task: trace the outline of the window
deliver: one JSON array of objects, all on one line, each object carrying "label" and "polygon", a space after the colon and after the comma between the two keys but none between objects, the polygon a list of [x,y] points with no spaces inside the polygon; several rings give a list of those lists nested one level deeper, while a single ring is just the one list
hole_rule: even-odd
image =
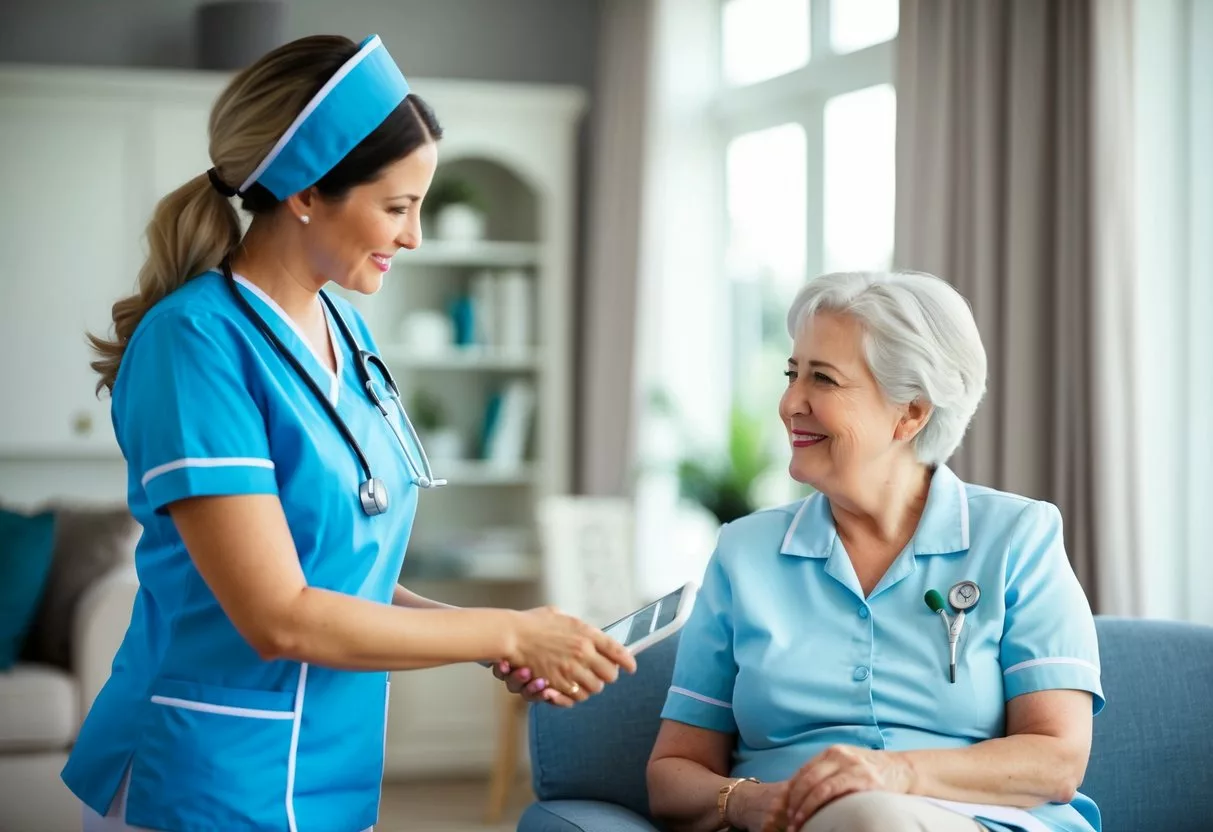
[{"label": "window", "polygon": [[893,244],[896,98],[894,88],[892,42],[898,27],[898,0],[724,0],[721,4],[721,84],[715,108],[720,135],[725,201],[722,219],[726,244],[720,276],[727,283],[731,323],[731,407],[747,410],[761,429],[772,459],[770,485],[753,495],[756,502],[767,504],[795,497],[796,488],[786,475],[787,443],[777,413],[789,343],[785,322],[787,309],[796,292],[812,276],[828,271],[890,268]]},{"label": "window", "polygon": [[748,84],[778,76],[805,65],[809,57],[809,10],[807,0],[724,0],[721,31],[723,75],[727,83],[735,85]]},{"label": "window", "polygon": [[891,40],[897,35],[899,24],[899,0],[833,0],[830,4],[830,41],[832,50],[839,55]]},{"label": "window", "polygon": [[826,102],[824,114],[824,168],[823,185],[824,235],[823,271],[888,269],[892,263],[894,209],[895,95],[891,85],[885,84],[833,97]]}]

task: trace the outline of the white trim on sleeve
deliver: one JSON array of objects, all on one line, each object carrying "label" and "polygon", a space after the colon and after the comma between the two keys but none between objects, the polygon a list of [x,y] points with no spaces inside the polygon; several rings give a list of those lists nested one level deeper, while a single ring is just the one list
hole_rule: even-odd
[{"label": "white trim on sleeve", "polygon": [[703,695],[678,686],[671,686],[668,692],[677,694],[715,706],[731,710],[733,706],[731,703],[709,697]]},{"label": "white trim on sleeve", "polygon": [[273,460],[258,458],[236,457],[227,458],[185,458],[179,459],[153,467],[144,474],[141,481],[142,486],[146,487],[150,481],[164,474],[183,468],[253,467],[273,470],[275,466]]},{"label": "white trim on sleeve", "polygon": [[1036,666],[1049,665],[1071,665],[1078,666],[1098,674],[1101,672],[1094,663],[1079,659],[1062,657],[1050,657],[1024,661],[1003,670],[1004,676]]}]

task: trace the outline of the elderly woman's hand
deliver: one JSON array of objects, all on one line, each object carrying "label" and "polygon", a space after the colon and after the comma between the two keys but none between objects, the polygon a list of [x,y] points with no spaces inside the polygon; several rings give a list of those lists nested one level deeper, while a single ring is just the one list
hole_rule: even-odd
[{"label": "elderly woman's hand", "polygon": [[864,791],[881,791],[906,794],[911,788],[913,772],[906,758],[896,752],[873,750],[847,745],[833,745],[812,759],[789,779],[787,815],[791,822],[789,828],[796,831],[824,805],[847,794]]},{"label": "elderly woman's hand", "polygon": [[531,670],[527,668],[512,669],[507,661],[500,661],[493,665],[492,670],[495,677],[505,682],[508,690],[512,693],[520,695],[528,702],[545,702],[562,707],[570,707],[575,704],[573,700],[548,686],[545,679],[533,679]]}]

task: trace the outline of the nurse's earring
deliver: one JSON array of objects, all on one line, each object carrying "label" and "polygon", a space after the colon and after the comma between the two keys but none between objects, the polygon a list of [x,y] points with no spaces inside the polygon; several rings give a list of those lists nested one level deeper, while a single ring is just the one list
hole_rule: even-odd
[{"label": "nurse's earring", "polygon": [[306,225],[310,223],[310,217],[307,215],[301,215],[299,218],[302,224]]}]

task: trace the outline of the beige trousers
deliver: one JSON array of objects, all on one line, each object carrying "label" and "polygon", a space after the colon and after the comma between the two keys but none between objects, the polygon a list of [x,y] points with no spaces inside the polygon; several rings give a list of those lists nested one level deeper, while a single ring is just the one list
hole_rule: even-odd
[{"label": "beige trousers", "polygon": [[913,796],[880,792],[859,792],[833,801],[818,812],[802,827],[801,832],[980,832],[988,828],[977,821]]}]

